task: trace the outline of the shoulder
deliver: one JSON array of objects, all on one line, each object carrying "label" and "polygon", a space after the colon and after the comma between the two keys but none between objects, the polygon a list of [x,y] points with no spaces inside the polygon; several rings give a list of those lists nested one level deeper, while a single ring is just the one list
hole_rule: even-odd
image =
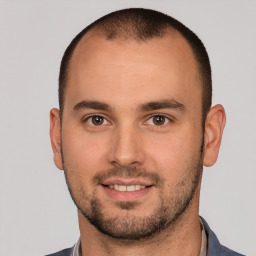
[{"label": "shoulder", "polygon": [[203,222],[204,226],[208,239],[208,247],[207,256],[246,256],[241,254],[240,254],[220,244],[220,243],[217,237],[214,233],[210,228],[207,222],[201,217],[200,217]]},{"label": "shoulder", "polygon": [[47,256],[72,256],[73,248],[73,247],[69,248],[68,248],[52,254],[44,255]]}]

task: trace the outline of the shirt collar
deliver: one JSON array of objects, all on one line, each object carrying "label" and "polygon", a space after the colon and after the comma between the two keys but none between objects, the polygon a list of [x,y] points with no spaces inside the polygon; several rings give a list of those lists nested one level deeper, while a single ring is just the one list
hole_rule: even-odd
[{"label": "shirt collar", "polygon": [[81,250],[81,242],[80,237],[75,245],[73,250],[71,256],[81,256],[81,252],[80,254]]},{"label": "shirt collar", "polygon": [[201,248],[199,256],[207,256],[207,237],[203,223],[200,217],[200,220],[202,232],[201,244]]}]

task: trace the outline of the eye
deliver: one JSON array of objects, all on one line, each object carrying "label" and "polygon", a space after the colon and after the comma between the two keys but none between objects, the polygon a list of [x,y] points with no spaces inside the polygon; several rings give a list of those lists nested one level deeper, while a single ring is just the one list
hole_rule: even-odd
[{"label": "eye", "polygon": [[94,116],[89,116],[89,117],[85,119],[85,123],[86,122],[93,126],[99,126],[109,124],[109,123],[103,116],[97,115],[92,115]]},{"label": "eye", "polygon": [[152,116],[152,117],[148,119],[147,123],[151,125],[162,126],[170,122],[170,119],[165,116],[161,115],[156,115]]}]

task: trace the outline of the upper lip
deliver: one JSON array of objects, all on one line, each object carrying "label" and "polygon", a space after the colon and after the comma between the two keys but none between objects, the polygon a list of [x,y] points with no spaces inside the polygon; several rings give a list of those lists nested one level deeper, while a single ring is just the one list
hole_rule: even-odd
[{"label": "upper lip", "polygon": [[131,185],[135,185],[150,186],[155,185],[151,183],[153,182],[151,182],[143,180],[128,178],[130,179],[122,179],[115,178],[111,179],[108,179],[101,183],[104,185],[114,185],[114,184],[127,186]]}]

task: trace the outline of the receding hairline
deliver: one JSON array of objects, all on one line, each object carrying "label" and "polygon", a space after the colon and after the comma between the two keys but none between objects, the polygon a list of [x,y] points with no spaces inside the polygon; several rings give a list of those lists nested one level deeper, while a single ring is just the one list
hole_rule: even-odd
[{"label": "receding hairline", "polygon": [[[149,38],[141,38],[135,35],[134,36],[130,36],[127,34],[123,32],[117,34],[113,37],[109,36],[108,32],[103,29],[105,28],[100,26],[96,25],[85,33],[81,38],[73,50],[71,57],[72,58],[74,51],[85,41],[90,39],[94,37],[98,37],[99,39],[103,39],[107,41],[119,42],[124,43],[135,42],[140,44],[146,43],[152,40],[158,40],[169,37],[173,39],[177,38],[175,37],[180,37],[184,39],[184,40],[191,50],[193,54],[193,50],[191,46],[184,36],[176,29],[170,25],[167,26],[170,26],[163,29],[165,30],[161,34],[153,36]],[[194,55],[195,61],[196,59]]]},{"label": "receding hairline", "polygon": [[[111,42],[118,42],[126,44],[132,43],[145,44],[153,40],[158,40],[171,38],[173,40],[182,39],[182,40],[187,47],[187,48],[190,53],[192,60],[193,58],[194,67],[196,70],[196,74],[198,78],[201,87],[202,85],[203,87],[203,82],[201,78],[200,66],[193,51],[193,49],[189,43],[186,39],[179,31],[174,28],[170,26],[170,28],[166,28],[165,33],[163,33],[159,36],[157,36],[143,40],[141,40],[138,38],[130,37],[126,37],[126,34],[122,35],[111,38],[110,38],[106,36],[104,28],[99,27],[94,27],[86,33],[83,36],[79,41],[73,51],[68,64],[67,69],[67,73],[66,88],[68,85],[68,76],[70,68],[71,65],[74,60],[74,56],[76,51],[79,50],[84,47],[85,44],[90,43],[91,38],[97,38],[100,40],[105,40]],[[171,41],[170,44],[171,46]]]},{"label": "receding hairline", "polygon": [[[96,39],[102,40],[108,42],[118,43],[123,44],[127,44],[127,47],[129,47],[129,43],[134,43],[143,45],[155,40],[158,41],[164,39],[170,39],[174,41],[177,40],[182,39],[181,43],[185,45],[189,52],[197,70],[196,70],[198,74],[199,78],[201,75],[201,73],[199,69],[199,63],[195,55],[192,47],[185,37],[179,31],[172,27],[165,28],[165,32],[158,36],[153,36],[155,37],[145,39],[141,39],[136,37],[127,37],[126,34],[121,34],[117,36],[109,38],[105,32],[104,28],[96,26],[91,29],[81,37],[79,41],[76,45],[70,57],[66,72],[69,73],[70,65],[73,61],[73,58],[77,50],[81,50],[86,44],[90,44],[92,39]],[[167,43],[171,45],[173,45],[171,41]]]}]

